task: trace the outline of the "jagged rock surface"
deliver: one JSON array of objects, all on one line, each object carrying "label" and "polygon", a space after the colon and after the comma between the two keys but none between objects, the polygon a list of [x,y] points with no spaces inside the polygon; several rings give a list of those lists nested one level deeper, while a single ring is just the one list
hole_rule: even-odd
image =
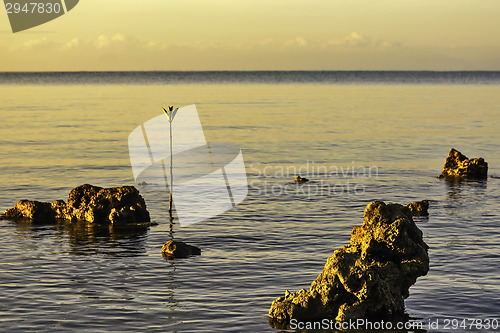
[{"label": "jagged rock surface", "polygon": [[367,206],[364,213],[364,225],[354,227],[351,236],[350,244],[336,250],[332,256],[328,259],[323,271],[312,283],[308,291],[304,289],[293,293],[286,291],[285,295],[273,301],[269,313],[271,324],[276,327],[284,327],[292,318],[300,320],[322,319],[326,318],[341,321],[352,319],[395,316],[404,314],[404,299],[409,296],[409,289],[416,281],[419,276],[426,275],[429,269],[428,247],[422,238],[422,233],[414,223],[409,209],[399,204],[386,204],[375,200]]},{"label": "jagged rock surface", "polygon": [[180,258],[184,258],[188,257],[192,255],[201,255],[201,250],[197,247],[187,244],[181,241],[170,240],[164,244],[162,248],[162,253],[165,257],[169,259]]},{"label": "jagged rock surface", "polygon": [[150,221],[149,213],[146,208],[146,203],[136,188],[132,186],[128,186],[109,188],[103,188],[87,184],[85,184],[72,189],[66,203],[62,200],[57,200],[51,203],[44,203],[36,201],[22,200],[17,203],[15,207],[7,210],[3,216],[7,218],[18,219],[22,218],[31,220],[35,223],[47,223],[56,221],[56,219],[64,219],[73,221],[80,220],[92,223],[105,224],[132,224],[146,222]]},{"label": "jagged rock surface", "polygon": [[440,178],[458,178],[481,179],[486,179],[488,171],[488,164],[483,158],[479,158],[469,159],[464,155],[452,147],[443,167],[441,175],[437,176]]},{"label": "jagged rock surface", "polygon": [[427,216],[429,215],[428,210],[429,206],[429,202],[428,200],[424,200],[422,201],[418,201],[411,203],[405,206],[411,211],[411,212],[413,216]]},{"label": "jagged rock surface", "polygon": [[1,217],[14,219],[19,220],[28,220],[34,223],[42,223],[44,222],[51,223],[55,222],[55,214],[51,207],[51,204],[43,202],[26,200],[19,200],[14,207],[6,210]]}]

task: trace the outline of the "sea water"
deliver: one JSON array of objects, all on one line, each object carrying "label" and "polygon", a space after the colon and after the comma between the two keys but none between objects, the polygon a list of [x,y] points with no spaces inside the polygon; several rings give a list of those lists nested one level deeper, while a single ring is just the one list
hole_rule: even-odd
[{"label": "sea water", "polygon": [[[272,301],[288,290],[308,289],[334,250],[348,243],[353,226],[361,225],[364,207],[373,200],[406,204],[417,200],[430,199],[430,217],[415,219],[429,247],[430,271],[412,287],[405,308],[410,317],[426,325],[439,321],[439,329],[427,327],[429,332],[441,331],[455,319],[500,320],[500,178],[452,183],[437,179],[451,146],[470,157],[484,157],[489,164],[489,174],[500,176],[500,73],[494,72],[158,72],[118,73],[0,73],[0,211],[10,208],[20,199],[47,201],[66,198],[72,188],[87,182],[101,187],[136,185],[144,196],[153,221],[159,223],[146,232],[126,233],[81,224],[49,226],[0,221],[0,329],[11,331],[87,330],[91,331],[274,332],[266,316]],[[134,184],[128,151],[128,136],[134,128],[163,112],[161,107],[196,104],[207,142],[231,142],[242,148],[249,184],[249,194],[241,204],[226,213],[184,228],[174,224],[175,237],[202,248],[202,255],[168,262],[161,255],[161,245],[169,239],[168,196],[145,185]],[[312,180],[299,191],[291,185],[297,173]],[[483,331],[474,325],[469,331]]]}]

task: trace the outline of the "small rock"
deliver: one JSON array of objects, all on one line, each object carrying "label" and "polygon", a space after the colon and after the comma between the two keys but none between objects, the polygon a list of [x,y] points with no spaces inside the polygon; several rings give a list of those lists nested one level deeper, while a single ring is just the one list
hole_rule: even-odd
[{"label": "small rock", "polygon": [[181,241],[170,240],[164,244],[162,248],[162,253],[165,257],[169,259],[180,258],[184,258],[188,257],[192,255],[201,255],[201,250],[197,247],[187,244]]},{"label": "small rock", "polygon": [[486,179],[488,171],[488,164],[483,158],[479,158],[469,159],[464,155],[458,151],[453,148],[452,147],[443,167],[442,172],[437,178],[457,178],[480,179]]},{"label": "small rock", "polygon": [[301,176],[296,176],[294,180],[295,183],[304,183],[309,181],[310,180],[306,178],[302,178]]},{"label": "small rock", "polygon": [[419,201],[406,205],[407,208],[409,208],[413,216],[427,216],[429,215],[428,211],[429,205],[429,201],[427,200],[422,200],[424,201]]},{"label": "small rock", "polygon": [[56,222],[55,218],[55,214],[51,207],[52,204],[43,202],[26,200],[21,200],[16,203],[15,207],[9,209],[4,212],[3,217],[5,218],[17,220],[26,220],[30,222],[35,224],[52,223]]}]

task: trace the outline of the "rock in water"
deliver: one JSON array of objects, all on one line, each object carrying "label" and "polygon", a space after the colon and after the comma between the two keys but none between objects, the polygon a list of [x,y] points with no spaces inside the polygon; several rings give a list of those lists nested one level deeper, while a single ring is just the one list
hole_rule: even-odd
[{"label": "rock in water", "polygon": [[406,206],[411,212],[413,216],[427,216],[429,215],[428,211],[429,205],[429,201],[427,200],[422,200],[424,201],[419,201],[406,205]]},{"label": "rock in water", "polygon": [[17,220],[28,220],[35,224],[46,223],[51,223],[55,222],[55,214],[51,207],[51,204],[43,202],[26,200],[21,200],[16,203],[15,207],[9,209],[5,211],[2,217]]},{"label": "rock in water", "polygon": [[65,207],[58,216],[59,217],[71,220],[82,220],[94,223],[106,223],[119,224],[145,222],[149,222],[150,218],[149,213],[146,209],[146,203],[135,187],[131,186],[126,186],[110,188],[103,188],[87,184],[85,184],[71,190]]},{"label": "rock in water", "polygon": [[7,210],[3,215],[5,218],[20,219],[28,219],[35,223],[44,223],[53,222],[57,219],[64,219],[73,221],[80,220],[100,224],[110,224],[117,225],[138,224],[150,221],[149,213],[146,208],[146,203],[136,188],[132,186],[128,186],[109,188],[103,188],[87,184],[75,188],[70,192],[67,203],[62,200],[57,200],[51,203],[45,203],[36,201],[22,200],[17,203],[15,207]]},{"label": "rock in water", "polygon": [[408,208],[398,204],[386,204],[377,200],[366,206],[363,225],[354,227],[351,236],[350,244],[336,250],[332,256],[328,259],[323,271],[312,283],[308,291],[304,289],[293,293],[285,292],[286,295],[274,300],[269,311],[270,322],[275,327],[284,328],[292,318],[301,321],[327,318],[339,321],[374,318],[391,318],[404,314],[404,299],[409,296],[409,289],[416,281],[419,276],[426,275],[429,269],[428,247],[422,238],[422,232],[415,224]]},{"label": "rock in water", "polygon": [[181,241],[170,240],[162,246],[162,253],[165,257],[169,259],[180,258],[184,258],[188,257],[192,255],[201,255],[201,250],[197,247],[187,244]]},{"label": "rock in water", "polygon": [[297,183],[304,183],[309,181],[309,179],[301,177],[302,176],[297,176],[294,178],[294,182]]},{"label": "rock in water", "polygon": [[444,177],[449,178],[458,178],[481,179],[486,179],[488,170],[488,164],[483,158],[479,158],[469,159],[464,155],[458,151],[451,147],[451,149],[442,170],[442,174],[437,177],[442,178]]}]

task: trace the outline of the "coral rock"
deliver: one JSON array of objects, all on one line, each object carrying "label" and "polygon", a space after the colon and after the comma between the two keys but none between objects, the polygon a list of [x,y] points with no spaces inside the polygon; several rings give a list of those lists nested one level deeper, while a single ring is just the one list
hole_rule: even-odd
[{"label": "coral rock", "polygon": [[72,220],[82,220],[94,223],[131,223],[146,222],[150,221],[149,213],[146,209],[146,205],[144,200],[137,189],[132,186],[128,186],[109,188],[103,188],[85,184],[73,189],[69,195],[64,212],[64,218]]},{"label": "coral rock", "polygon": [[284,328],[292,318],[300,321],[325,318],[343,321],[363,318],[382,317],[393,318],[404,314],[404,299],[409,296],[409,289],[416,281],[419,276],[426,275],[429,269],[428,247],[422,238],[422,233],[415,224],[408,208],[398,204],[386,204],[375,200],[367,206],[364,213],[364,225],[354,227],[351,236],[350,244],[336,250],[332,256],[328,259],[323,271],[312,283],[308,291],[303,289],[294,293],[287,292],[273,302],[269,311],[270,322],[275,327]]},{"label": "coral rock", "polygon": [[9,209],[4,212],[3,217],[6,218],[18,220],[26,220],[36,224],[47,223],[51,223],[55,222],[55,214],[52,209],[50,203],[35,201],[25,200],[21,200],[16,203],[15,207]]},{"label": "coral rock", "polygon": [[413,216],[427,216],[429,215],[428,211],[429,205],[429,201],[425,200],[421,201],[417,201],[407,205],[406,206],[411,212]]},{"label": "coral rock", "polygon": [[488,171],[488,164],[483,158],[479,158],[469,159],[464,155],[458,151],[452,148],[449,153],[442,170],[442,174],[437,177],[442,178],[458,178],[481,179],[486,179]]},{"label": "coral rock", "polygon": [[304,183],[309,181],[309,179],[301,177],[302,176],[296,176],[294,180],[295,183]]},{"label": "coral rock", "polygon": [[192,255],[201,255],[201,250],[197,247],[187,244],[181,241],[170,240],[163,245],[162,249],[162,253],[165,257],[169,259],[180,258],[184,258],[188,257]]},{"label": "coral rock", "polygon": [[20,200],[15,207],[6,211],[4,217],[16,219],[23,218],[43,222],[50,222],[56,219],[64,219],[74,221],[79,220],[86,221],[91,223],[120,225],[125,224],[136,224],[150,221],[149,213],[146,208],[146,203],[136,188],[132,186],[128,186],[109,188],[103,188],[87,184],[85,184],[72,189],[66,203],[62,200],[57,200],[51,203],[44,203],[36,201]]}]

